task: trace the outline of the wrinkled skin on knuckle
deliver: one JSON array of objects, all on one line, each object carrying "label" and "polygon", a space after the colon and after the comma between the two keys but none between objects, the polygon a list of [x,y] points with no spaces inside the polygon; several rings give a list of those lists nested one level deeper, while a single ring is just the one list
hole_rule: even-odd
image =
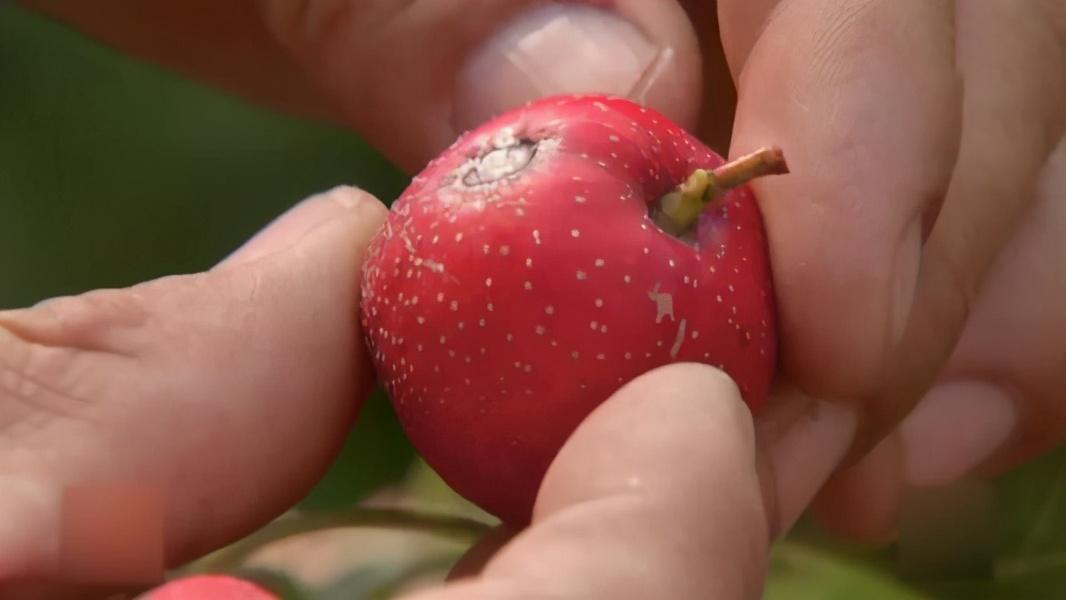
[{"label": "wrinkled skin on knuckle", "polygon": [[98,400],[117,394],[115,383],[99,375],[112,367],[112,362],[125,362],[127,358],[100,350],[97,343],[101,326],[96,320],[77,314],[69,322],[65,321],[57,326],[59,333],[31,331],[29,336],[19,335],[18,324],[0,323],[0,442],[19,446],[33,443],[42,432],[58,422],[90,423],[100,418]]}]

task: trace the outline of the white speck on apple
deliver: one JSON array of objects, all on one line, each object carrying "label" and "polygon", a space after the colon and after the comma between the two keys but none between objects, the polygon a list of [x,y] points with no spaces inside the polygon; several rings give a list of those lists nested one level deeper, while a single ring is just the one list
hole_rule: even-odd
[{"label": "white speck on apple", "polygon": [[668,293],[660,292],[661,284],[657,282],[654,288],[648,291],[648,296],[656,305],[656,312],[655,323],[661,323],[664,317],[669,316],[671,321],[675,320],[672,295]]}]

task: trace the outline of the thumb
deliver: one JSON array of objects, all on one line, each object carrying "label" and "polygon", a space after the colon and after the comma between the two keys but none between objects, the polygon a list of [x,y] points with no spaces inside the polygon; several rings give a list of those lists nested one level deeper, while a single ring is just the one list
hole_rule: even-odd
[{"label": "thumb", "polygon": [[162,567],[179,564],[244,535],[281,513],[312,486],[336,454],[371,382],[357,324],[358,280],[365,246],[384,218],[386,208],[368,195],[349,188],[339,188],[298,205],[218,267],[206,273],[163,278],[126,289],[94,291],[80,296],[50,300],[30,309],[0,312],[0,591],[13,580],[115,584],[152,583]]},{"label": "thumb", "polygon": [[590,414],[559,452],[542,482],[531,525],[492,555],[478,576],[459,579],[444,588],[417,597],[421,600],[552,598],[613,598],[621,600],[644,598],[715,598],[734,600],[759,597],[764,583],[771,535],[751,416],[733,382],[722,371],[692,363],[665,366],[633,380]]},{"label": "thumb", "polygon": [[315,0],[295,4],[284,0],[265,0],[260,4],[265,23],[342,112],[342,116],[375,145],[406,169],[417,170],[461,133],[496,114],[542,96],[561,93],[597,92],[625,96],[652,106],[686,126],[694,126],[699,108],[700,55],[696,36],[682,8],[673,0],[634,0],[545,3],[528,0],[492,1],[356,2],[352,0]]}]

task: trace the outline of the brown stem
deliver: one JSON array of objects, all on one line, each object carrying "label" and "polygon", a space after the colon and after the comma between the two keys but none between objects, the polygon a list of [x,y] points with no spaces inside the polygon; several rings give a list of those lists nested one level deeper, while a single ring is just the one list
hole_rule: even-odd
[{"label": "brown stem", "polygon": [[654,218],[656,222],[663,230],[680,237],[688,232],[708,205],[728,190],[742,185],[755,178],[766,175],[789,173],[782,149],[775,147],[761,149],[728,162],[712,171],[698,169],[691,174],[686,181],[660,199]]},{"label": "brown stem", "polygon": [[720,189],[730,189],[742,185],[755,178],[767,175],[787,174],[789,170],[782,151],[778,146],[760,149],[735,159],[713,170],[715,184]]}]

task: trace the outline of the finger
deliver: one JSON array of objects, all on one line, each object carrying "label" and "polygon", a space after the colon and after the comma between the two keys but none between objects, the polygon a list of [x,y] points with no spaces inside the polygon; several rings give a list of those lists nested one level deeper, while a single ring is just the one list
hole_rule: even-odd
[{"label": "finger", "polygon": [[[455,597],[488,598],[528,597],[532,590],[555,597],[660,597],[650,590],[683,597],[756,597],[764,574],[758,566],[764,559],[765,545],[793,523],[846,451],[855,425],[853,413],[818,403],[801,415],[787,415],[787,432],[773,448],[749,451],[751,426],[746,409],[737,404],[736,392],[729,380],[710,368],[692,365],[675,365],[649,374],[627,386],[584,423],[557,458],[542,487],[532,528],[501,549],[514,532],[500,532],[486,539],[456,566],[455,579],[483,572],[484,577],[455,586],[432,600]],[[636,547],[643,562],[648,551],[655,566],[648,574],[642,566],[636,576],[625,566],[634,553]],[[741,519],[723,528],[731,510],[740,510]],[[647,499],[632,507],[624,503],[635,496]],[[756,494],[762,498],[762,511],[748,494]],[[672,531],[686,531],[679,541]],[[742,461],[732,462],[739,448]],[[690,462],[683,467],[674,463],[679,460]],[[690,518],[701,525],[692,529]]]},{"label": "finger", "polygon": [[772,13],[782,0],[751,0],[745,1],[725,0],[717,2],[717,6],[721,28],[721,40],[726,61],[731,72],[737,77],[741,73],[755,44],[770,20]]},{"label": "finger", "polygon": [[768,496],[771,516],[771,530],[775,538],[785,535],[806,510],[819,491],[844,459],[853,442],[857,424],[856,413],[852,408],[836,402],[828,402],[811,398],[790,385],[780,383],[772,392],[770,400],[759,412],[756,424],[760,447],[764,449],[762,467],[764,480],[769,482],[764,494]]},{"label": "finger", "polygon": [[451,569],[448,576],[449,581],[471,577],[480,574],[485,565],[498,551],[512,540],[519,532],[506,525],[500,525],[482,538],[472,547],[467,551],[463,555]]},{"label": "finger", "polygon": [[856,464],[835,474],[819,492],[812,506],[812,515],[827,530],[839,536],[877,546],[886,544],[894,540],[898,534],[897,523],[904,486],[900,435],[894,432],[883,439],[865,456]]},{"label": "finger", "polygon": [[[1066,306],[1061,300],[1066,294],[1066,264],[1056,258],[1061,255],[1066,223],[1066,136],[1038,179],[1035,205],[988,273],[981,295],[975,302],[966,329],[940,382],[901,425],[906,453],[906,478],[911,485],[941,485],[951,483],[976,471],[994,474],[1066,442],[1066,408],[1062,390],[1066,388]],[[952,424],[965,422],[969,425],[961,430]]]},{"label": "finger", "polygon": [[959,66],[965,81],[961,148],[948,193],[921,257],[921,268],[906,328],[891,368],[890,385],[869,402],[874,425],[882,431],[903,417],[931,384],[951,354],[976,301],[988,269],[1012,235],[1037,196],[1036,183],[1041,170],[1066,129],[1066,59],[1061,52],[1066,43],[1066,10],[1060,2],[1039,0],[1020,11],[1010,2],[958,3],[956,12]]},{"label": "finger", "polygon": [[548,471],[537,500],[532,526],[497,553],[478,578],[463,580],[444,590],[426,594],[420,599],[475,598],[755,598],[759,596],[765,575],[769,534],[756,467],[756,447],[751,418],[734,384],[720,372],[702,365],[684,364],[662,368],[631,382],[590,415],[566,444]]},{"label": "finger", "polygon": [[263,1],[264,19],[273,32],[297,56],[342,113],[370,141],[403,166],[416,169],[463,132],[498,113],[537,97],[559,93],[598,92],[627,96],[660,109],[665,114],[689,125],[694,122],[699,99],[699,56],[695,36],[685,16],[674,0],[620,0],[604,10],[602,2],[535,3],[529,0],[514,2],[429,0],[400,9],[396,2],[373,3],[379,10],[353,9],[344,2],[309,2],[299,9],[284,1]]},{"label": "finger", "polygon": [[716,152],[722,155],[727,155],[733,127],[733,118],[736,108],[736,92],[722,46],[721,31],[716,3],[699,0],[679,0],[697,34],[702,60],[702,102],[698,122],[694,131],[695,135]]},{"label": "finger", "polygon": [[[273,85],[286,93],[286,102],[320,113],[323,106],[353,127],[402,167],[414,172],[466,130],[497,113],[540,96],[559,93],[596,92],[626,96],[649,105],[690,128],[695,125],[700,103],[700,53],[693,27],[675,0],[632,0],[541,3],[533,0],[458,2],[448,0],[359,2],[355,0],[259,1],[253,16],[246,3],[166,2],[141,6],[115,0],[88,8],[47,0],[32,0],[31,5],[66,20],[126,50],[199,75],[226,88],[274,98]],[[308,89],[302,74],[306,72],[318,93],[314,99],[287,89]]]},{"label": "finger", "polygon": [[[248,533],[298,500],[324,471],[339,448],[370,382],[356,317],[359,273],[366,242],[383,220],[386,208],[366,194],[349,188],[340,188],[299,205],[219,267],[201,274],[160,279],[123,290],[108,290],[49,301],[31,309],[0,312],[0,578],[55,578],[95,557],[77,552],[124,542],[101,526],[82,531],[68,522],[73,509],[79,522],[101,522],[137,511],[150,513],[153,501],[158,503],[166,564],[174,566]],[[126,553],[158,555],[159,548],[143,547]],[[80,501],[84,496],[111,501]]]},{"label": "finger", "polygon": [[1066,293],[1066,264],[1049,258],[1059,254],[1066,223],[1066,141],[1062,141],[1039,178],[1036,203],[989,272],[960,341],[938,383],[903,421],[900,427],[855,467],[839,474],[820,494],[814,513],[830,529],[845,536],[873,542],[886,542],[894,536],[906,491],[947,487],[974,475],[997,475],[1066,441],[1066,405],[1062,401],[1062,389],[1066,388],[1066,346],[1060,333],[1066,329],[1066,309],[1060,300]]},{"label": "finger", "polygon": [[[954,65],[951,3],[944,2],[881,0],[845,3],[828,0],[784,0],[778,4],[720,1],[724,43],[738,82],[738,109],[731,153],[742,153],[763,145],[778,144],[788,153],[792,175],[755,181],[768,228],[781,327],[783,369],[806,393],[823,398],[857,398],[881,383],[888,355],[902,334],[917,274],[923,216],[944,193],[956,152],[958,91]],[[755,7],[773,11],[752,31]]]}]

